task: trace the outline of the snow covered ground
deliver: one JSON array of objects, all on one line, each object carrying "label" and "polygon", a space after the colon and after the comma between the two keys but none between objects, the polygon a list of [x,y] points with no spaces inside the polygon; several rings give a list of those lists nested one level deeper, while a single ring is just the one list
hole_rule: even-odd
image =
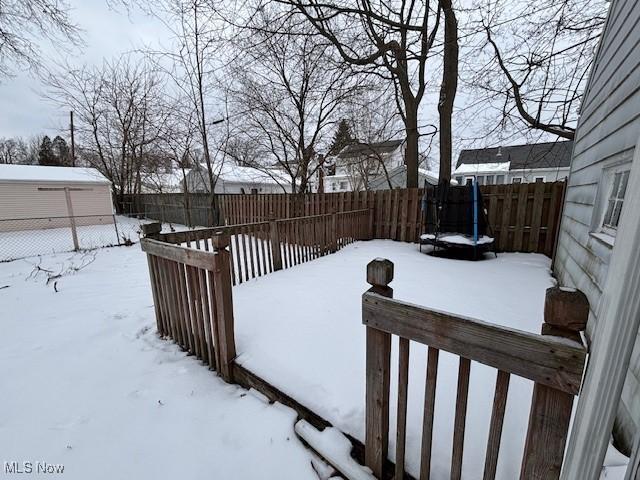
[{"label": "snow covered ground", "polygon": [[[365,280],[366,264],[376,257],[389,258],[395,265],[394,294],[395,298],[532,332],[539,332],[542,324],[545,290],[554,283],[549,270],[550,263],[547,257],[535,254],[503,254],[480,262],[459,261],[433,257],[419,253],[416,245],[387,241],[356,242],[339,252],[234,288],[234,297],[238,362],[278,387],[321,415],[343,431],[364,441],[365,328],[361,323],[361,295],[368,287]],[[497,370],[473,362],[472,366],[464,457],[463,479],[481,479]],[[442,353],[440,360],[434,433],[433,479],[449,478],[458,363],[458,357]],[[498,469],[498,478],[509,480],[518,477],[528,418],[532,387],[532,382],[512,376]],[[418,474],[427,349],[412,343],[408,413],[407,463],[410,473]],[[395,405],[397,378],[397,340],[395,340],[392,360],[391,457],[395,457]]]},{"label": "snow covered ground", "polygon": [[[202,479],[206,478],[271,479],[318,479],[311,464],[312,455],[294,435],[295,412],[278,404],[269,405],[250,392],[224,383],[197,361],[181,352],[174,344],[157,338],[145,256],[137,246],[97,250],[95,260],[79,271],[57,280],[57,293],[51,284],[45,285],[45,272],[34,273],[35,258],[0,264],[0,293],[2,342],[0,358],[0,462],[45,462],[64,465],[64,479]],[[39,267],[55,271],[70,271],[87,257],[69,254],[44,256]]]},{"label": "snow covered ground", "polygon": [[[76,271],[88,257],[70,253],[0,263],[0,325],[3,341],[0,350],[0,451],[4,461],[43,461],[65,465],[65,478],[297,478],[318,478],[311,463],[313,458],[294,435],[295,413],[281,406],[265,404],[257,395],[223,383],[192,357],[188,357],[172,343],[157,339],[145,254],[136,246],[95,250],[95,261]],[[365,330],[361,323],[361,294],[366,290],[365,267],[371,259],[382,256],[395,262],[394,297],[538,333],[541,325],[545,289],[553,284],[547,257],[533,254],[505,254],[479,262],[456,261],[419,254],[415,245],[385,241],[357,242],[334,254],[233,287],[238,361],[332,422],[340,430],[364,439],[364,386]],[[481,478],[496,371],[474,363],[472,367],[463,474],[464,479]],[[440,359],[432,479],[448,478],[457,374],[457,358],[443,353]],[[518,476],[531,395],[531,383],[512,377],[499,464],[499,478],[512,480]],[[407,457],[410,472],[417,473],[426,359],[426,350],[412,343],[411,355]],[[67,273],[54,284],[46,285],[46,272],[35,268]],[[390,455],[394,455],[395,404],[392,400]],[[397,353],[393,352],[392,397],[395,401]],[[612,479],[621,462],[617,458],[603,474]]]}]

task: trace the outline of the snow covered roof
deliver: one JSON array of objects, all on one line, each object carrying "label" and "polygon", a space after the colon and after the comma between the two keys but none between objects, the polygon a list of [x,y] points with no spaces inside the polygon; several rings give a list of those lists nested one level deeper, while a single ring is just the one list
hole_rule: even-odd
[{"label": "snow covered roof", "polygon": [[486,163],[472,164],[461,164],[455,169],[453,173],[454,175],[461,174],[475,174],[479,172],[508,172],[510,169],[510,161],[504,162]]},{"label": "snow covered roof", "polygon": [[341,158],[358,156],[379,155],[389,153],[394,151],[404,143],[404,139],[399,139],[397,140],[390,140],[381,142],[367,143],[361,142],[348,145],[343,148],[338,155]]},{"label": "snow covered roof", "polygon": [[109,184],[112,183],[95,168],[75,167],[42,166],[36,165],[14,165],[0,164],[0,182],[46,182],[69,183],[82,183]]},{"label": "snow covered roof", "polygon": [[[212,165],[214,174],[220,179],[227,183],[258,184],[272,184],[276,185],[284,183],[289,183],[280,172],[274,171],[267,172],[250,167],[239,166],[231,163],[224,163],[223,165],[217,164]],[[202,163],[199,165],[205,172],[207,168],[206,164]]]}]

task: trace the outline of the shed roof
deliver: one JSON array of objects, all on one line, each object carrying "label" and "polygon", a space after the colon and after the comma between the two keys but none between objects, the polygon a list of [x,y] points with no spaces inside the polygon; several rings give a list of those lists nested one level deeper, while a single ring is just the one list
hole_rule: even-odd
[{"label": "shed roof", "polygon": [[570,167],[573,141],[558,141],[551,142],[521,145],[476,149],[467,149],[460,152],[456,167],[463,165],[475,165],[494,164],[504,162],[510,162],[509,170]]},{"label": "shed roof", "polygon": [[16,165],[0,164],[0,182],[45,182],[68,183],[85,183],[104,184],[108,185],[112,183],[95,168],[75,167],[42,166],[36,165]]}]

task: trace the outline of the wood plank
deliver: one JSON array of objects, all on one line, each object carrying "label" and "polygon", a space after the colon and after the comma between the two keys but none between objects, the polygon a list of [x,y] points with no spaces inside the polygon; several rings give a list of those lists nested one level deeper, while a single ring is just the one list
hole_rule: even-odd
[{"label": "wood plank", "polygon": [[584,347],[576,342],[524,332],[470,318],[428,309],[405,302],[387,298],[367,291],[363,296],[363,324],[377,329],[444,350],[576,395],[579,390],[586,353]]},{"label": "wood plank", "polygon": [[528,192],[527,187],[528,184],[515,185],[515,187],[518,192],[518,198],[516,214],[516,223],[514,232],[513,247],[513,251],[519,252],[522,251],[524,230],[526,213],[527,199]]},{"label": "wood plank", "polygon": [[466,415],[468,398],[469,380],[471,363],[469,359],[460,356],[455,416],[452,454],[451,475],[451,480],[460,480],[462,475],[463,452],[464,446],[464,439],[466,420]]},{"label": "wood plank", "polygon": [[548,480],[557,480],[560,475],[573,403],[573,395],[536,382],[534,388],[528,428],[520,476],[521,480],[533,479]]},{"label": "wood plank", "polygon": [[540,230],[542,219],[545,183],[541,182],[536,182],[534,188],[534,197],[532,213],[532,221],[528,250],[530,252],[537,252],[539,243]]},{"label": "wood plank", "polygon": [[506,191],[504,196],[500,226],[500,233],[498,247],[501,251],[511,251],[512,247],[509,243],[509,230],[512,204],[513,190],[513,184],[509,184],[506,188]]},{"label": "wood plank", "polygon": [[428,480],[430,476],[433,435],[435,405],[439,350],[430,346],[428,349],[428,358],[425,388],[421,451],[420,480]]},{"label": "wood plank", "polygon": [[172,261],[181,263],[192,266],[199,267],[206,265],[211,265],[213,253],[200,250],[191,249],[187,247],[183,247],[178,245],[171,245],[164,242],[148,238],[143,238],[140,242],[142,250],[146,253]]},{"label": "wood plank", "polygon": [[483,480],[495,480],[497,465],[503,425],[507,399],[510,376],[509,373],[499,370],[497,374],[494,400],[486,451],[484,473]]},{"label": "wood plank", "polygon": [[409,372],[409,366],[410,344],[409,340],[399,337],[399,356],[398,379],[398,394],[397,415],[396,438],[396,458],[395,479],[404,479],[404,472],[406,437],[407,407]]},{"label": "wood plank", "polygon": [[371,468],[375,477],[382,478],[384,464],[388,454],[389,416],[390,357],[391,351],[391,335],[378,329],[366,328],[366,414],[365,453],[366,465]]}]

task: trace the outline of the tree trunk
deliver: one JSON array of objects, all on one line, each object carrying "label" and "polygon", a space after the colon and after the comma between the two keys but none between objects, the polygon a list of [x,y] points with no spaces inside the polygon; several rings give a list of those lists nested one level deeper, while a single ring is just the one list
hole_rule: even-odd
[{"label": "tree trunk", "polygon": [[456,95],[458,78],[458,44],[457,21],[451,0],[440,0],[443,11],[445,28],[444,33],[445,40],[444,49],[443,75],[438,106],[440,125],[439,135],[440,145],[440,157],[439,182],[449,182],[451,178],[452,158],[452,116],[454,100]]},{"label": "tree trunk", "polygon": [[407,188],[418,188],[418,144],[419,138],[418,134],[417,105],[415,102],[409,102],[405,99],[406,117],[405,127],[406,131],[406,143],[405,159],[407,180],[406,184]]}]

